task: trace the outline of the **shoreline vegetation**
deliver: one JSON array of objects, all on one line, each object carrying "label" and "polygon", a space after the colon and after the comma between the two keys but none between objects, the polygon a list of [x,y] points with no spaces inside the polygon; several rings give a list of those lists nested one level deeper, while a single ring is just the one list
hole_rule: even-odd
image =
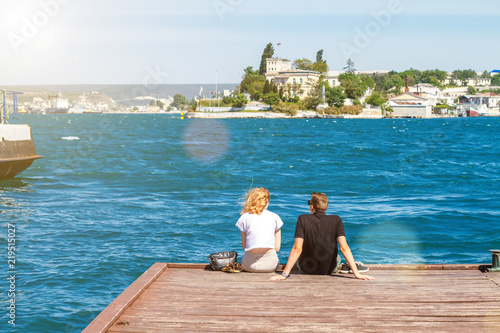
[{"label": "shoreline vegetation", "polygon": [[[342,71],[329,71],[327,63],[323,56],[323,50],[317,51],[315,62],[303,57],[293,61],[275,56],[275,51],[272,43],[268,43],[261,56],[259,69],[254,70],[252,65],[246,67],[240,83],[234,91],[229,94],[227,92],[213,91],[203,96],[201,92],[189,109],[188,117],[205,118],[248,118],[248,114],[242,115],[227,112],[244,112],[247,103],[265,103],[272,112],[253,114],[257,117],[276,118],[285,118],[284,113],[290,117],[347,118],[426,118],[460,116],[470,116],[470,106],[476,115],[500,116],[500,105],[497,101],[492,104],[488,102],[486,108],[482,105],[471,106],[470,98],[479,93],[487,94],[494,99],[500,98],[500,74],[497,70],[478,72],[471,69],[448,72],[436,69],[422,71],[412,68],[403,72],[389,71],[357,71],[352,60],[348,59]],[[461,97],[467,97],[467,103],[462,102]],[[316,112],[314,116],[309,112]],[[374,110],[379,110],[377,115]]]},{"label": "shoreline vegetation", "polygon": [[[479,72],[470,69],[447,72],[436,69],[422,71],[411,68],[403,72],[389,71],[360,72],[355,69],[353,61],[348,59],[342,71],[330,71],[321,49],[316,54],[316,61],[300,58],[293,61],[276,57],[272,43],[268,43],[263,51],[259,68],[254,70],[252,66],[246,66],[240,84],[221,84],[214,90],[203,93],[203,85],[182,85],[185,91],[178,87],[174,89],[172,85],[161,85],[146,87],[135,85],[116,86],[104,85],[66,87],[56,86],[34,86],[19,96],[19,113],[95,113],[118,114],[186,114],[187,118],[366,118],[372,119],[387,118],[440,118],[474,116],[500,116],[500,74],[498,70]],[[97,90],[76,92],[80,89],[93,89]],[[47,88],[62,89],[57,93]],[[189,94],[187,99],[181,92]]]}]

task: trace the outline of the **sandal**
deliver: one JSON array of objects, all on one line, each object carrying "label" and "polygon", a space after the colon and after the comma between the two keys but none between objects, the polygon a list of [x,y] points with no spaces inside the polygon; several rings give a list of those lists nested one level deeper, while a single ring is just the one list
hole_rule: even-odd
[{"label": "sandal", "polygon": [[221,271],[228,273],[237,273],[242,272],[242,269],[240,265],[236,262],[234,263],[228,263]]}]

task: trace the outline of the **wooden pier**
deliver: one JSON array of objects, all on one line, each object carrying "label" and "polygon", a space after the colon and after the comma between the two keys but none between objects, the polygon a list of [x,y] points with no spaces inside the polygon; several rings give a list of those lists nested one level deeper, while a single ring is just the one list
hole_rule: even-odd
[{"label": "wooden pier", "polygon": [[177,264],[155,263],[88,325],[83,333],[108,332],[174,332],[178,331],[223,332],[435,332],[500,332],[500,273],[483,272],[480,265],[368,265],[375,281],[356,280],[352,274],[339,274],[332,276],[317,276],[293,274],[286,281],[270,282],[272,274],[226,273],[210,271],[206,264]]}]

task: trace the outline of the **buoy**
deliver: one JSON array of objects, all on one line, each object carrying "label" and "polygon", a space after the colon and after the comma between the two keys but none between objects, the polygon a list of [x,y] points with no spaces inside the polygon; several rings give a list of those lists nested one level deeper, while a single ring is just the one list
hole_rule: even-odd
[{"label": "buoy", "polygon": [[184,119],[183,114],[183,112],[181,112],[181,119]]}]

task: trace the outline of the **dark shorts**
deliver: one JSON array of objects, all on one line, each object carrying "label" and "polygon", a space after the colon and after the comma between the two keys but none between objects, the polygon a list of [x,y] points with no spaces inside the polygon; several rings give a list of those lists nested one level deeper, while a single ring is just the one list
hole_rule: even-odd
[{"label": "dark shorts", "polygon": [[[330,274],[332,275],[337,273],[340,267],[341,263],[341,258],[339,254],[337,255],[336,266]],[[295,266],[296,266],[298,271],[301,273],[305,273],[300,267],[299,262],[297,261]]]}]

